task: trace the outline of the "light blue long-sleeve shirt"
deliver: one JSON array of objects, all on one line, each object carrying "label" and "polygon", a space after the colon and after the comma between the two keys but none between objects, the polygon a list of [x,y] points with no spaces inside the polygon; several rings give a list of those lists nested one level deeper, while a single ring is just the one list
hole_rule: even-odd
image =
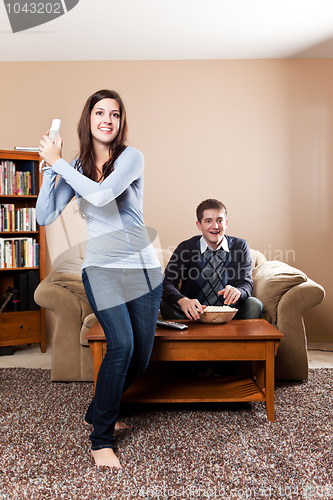
[{"label": "light blue long-sleeve shirt", "polygon": [[[114,170],[106,179],[99,183],[86,177],[78,170],[74,168],[74,161],[70,164],[61,159],[54,163],[51,169],[45,170],[43,180],[36,207],[37,220],[40,225],[48,225],[54,221],[73,197],[77,197],[79,208],[87,223],[88,239],[83,267],[94,266],[114,268],[153,268],[161,266],[151,242],[157,234],[154,230],[145,227],[143,217],[143,182],[144,160],[142,153],[135,148],[127,147],[115,161]],[[55,186],[57,174],[61,175],[59,181]]]}]

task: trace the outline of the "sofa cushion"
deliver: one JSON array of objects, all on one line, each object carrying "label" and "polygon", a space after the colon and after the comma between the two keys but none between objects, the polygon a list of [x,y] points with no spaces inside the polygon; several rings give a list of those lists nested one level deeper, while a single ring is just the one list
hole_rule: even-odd
[{"label": "sofa cushion", "polygon": [[78,297],[78,299],[88,303],[88,301],[82,281],[81,274],[77,273],[67,273],[55,271],[51,277],[51,282],[55,284],[59,285],[67,289]]},{"label": "sofa cushion", "polygon": [[69,258],[68,257],[60,262],[55,262],[53,265],[55,272],[64,273],[75,273],[81,275],[82,273],[82,268],[83,258],[78,256],[74,256]]},{"label": "sofa cushion", "polygon": [[274,324],[277,320],[277,307],[283,294],[296,285],[307,281],[307,276],[301,271],[281,261],[266,261],[253,269],[253,295],[259,299],[264,304],[264,310],[268,312]]},{"label": "sofa cushion", "polygon": [[253,269],[259,265],[266,261],[266,257],[258,250],[250,249],[250,253],[252,261],[252,269]]}]

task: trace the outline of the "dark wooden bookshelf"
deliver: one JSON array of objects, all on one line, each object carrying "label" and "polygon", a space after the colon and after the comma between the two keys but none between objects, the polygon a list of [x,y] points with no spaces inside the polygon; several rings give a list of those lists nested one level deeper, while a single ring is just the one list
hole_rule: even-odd
[{"label": "dark wooden bookshelf", "polygon": [[[45,312],[43,309],[31,310],[11,310],[10,301],[0,316],[0,347],[39,343],[42,352],[46,352],[45,324]],[[39,191],[42,181],[42,177],[39,171],[39,164],[41,160],[38,153],[17,151],[13,150],[0,150],[0,162],[8,160],[15,163],[17,172],[22,166],[22,170],[28,170],[35,176],[33,182],[36,189],[36,194],[26,195],[0,194],[0,204],[2,205],[10,202],[19,208],[26,208],[35,207]],[[0,299],[4,297],[8,288],[14,288],[14,278],[17,273],[25,273],[33,270],[38,272],[39,281],[43,280],[45,276],[45,228],[38,226],[36,231],[0,231],[0,238],[6,239],[27,238],[33,237],[37,242],[39,246],[39,267],[10,267],[0,268]]]}]

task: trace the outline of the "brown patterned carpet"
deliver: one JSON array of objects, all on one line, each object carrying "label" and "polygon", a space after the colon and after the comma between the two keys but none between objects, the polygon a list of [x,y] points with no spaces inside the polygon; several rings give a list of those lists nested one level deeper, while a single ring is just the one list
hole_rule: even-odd
[{"label": "brown patterned carpet", "polygon": [[332,426],[333,417],[332,398],[332,369],[310,370],[310,381],[303,383],[278,383],[276,389],[276,421],[273,425],[267,420],[264,403],[160,406],[135,406],[124,408],[123,420],[132,424],[133,430],[117,431],[117,453],[123,466],[121,470],[94,467],[89,452],[88,431],[82,424],[84,412],[93,393],[93,383],[51,383],[49,370],[15,369],[0,369],[1,404],[0,413],[0,499],[99,499],[190,499],[194,498],[227,499],[333,499]]}]

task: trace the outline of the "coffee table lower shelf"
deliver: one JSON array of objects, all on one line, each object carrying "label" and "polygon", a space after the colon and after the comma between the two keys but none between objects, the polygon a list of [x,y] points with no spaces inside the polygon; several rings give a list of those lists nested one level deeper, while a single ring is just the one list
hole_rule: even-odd
[{"label": "coffee table lower shelf", "polygon": [[224,402],[237,402],[266,401],[266,396],[264,391],[257,383],[254,378],[234,377],[221,377],[187,378],[182,379],[176,378],[143,376],[132,386],[125,393],[122,398],[122,403],[155,403]]}]

